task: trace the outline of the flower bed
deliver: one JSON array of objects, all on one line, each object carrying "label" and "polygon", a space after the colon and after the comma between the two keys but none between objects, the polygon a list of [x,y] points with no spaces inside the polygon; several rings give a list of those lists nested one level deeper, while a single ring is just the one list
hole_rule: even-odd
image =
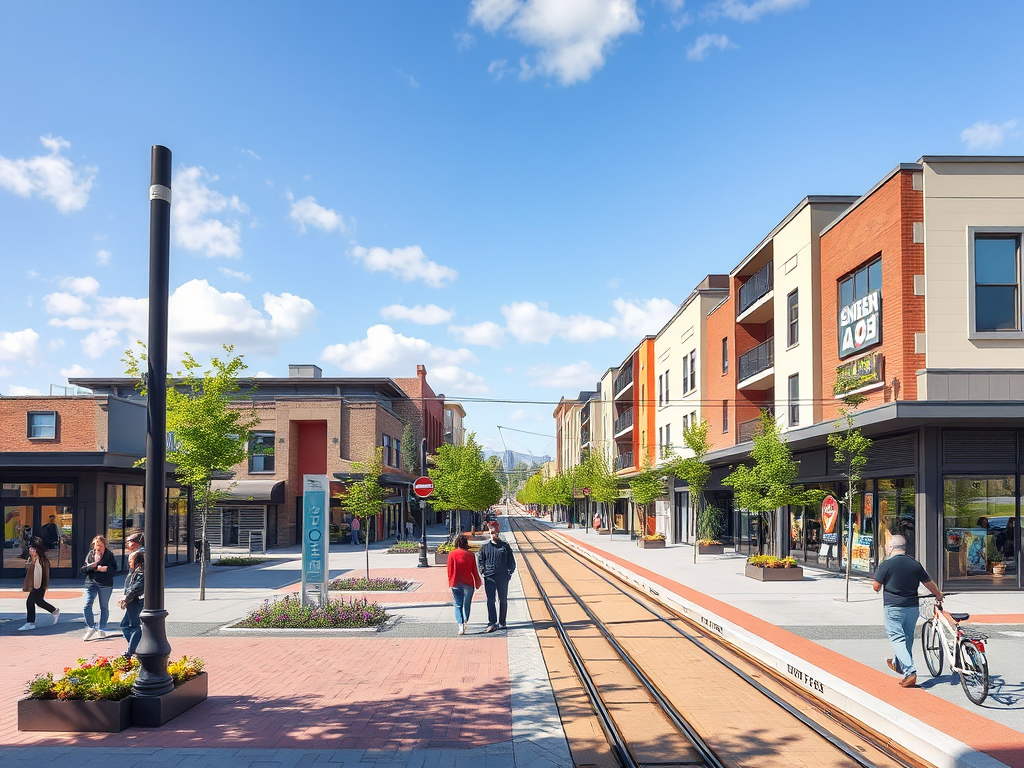
[{"label": "flower bed", "polygon": [[747,563],[753,566],[773,569],[778,568],[797,568],[798,564],[796,559],[792,557],[781,558],[771,555],[752,555],[748,557]]},{"label": "flower bed", "polygon": [[405,591],[413,583],[402,579],[388,577],[368,578],[362,577],[346,577],[332,580],[328,585],[328,589],[334,591]]},{"label": "flower bed", "polygon": [[761,581],[800,581],[803,577],[802,568],[800,568],[795,558],[790,557],[780,558],[770,555],[751,555],[746,562],[745,575],[750,578]]},{"label": "flower bed", "polygon": [[419,551],[420,546],[419,542],[406,540],[397,542],[389,547],[386,551],[388,553],[415,553]]},{"label": "flower bed", "polygon": [[665,548],[666,544],[666,536],[662,533],[639,535],[637,541],[639,548]]},{"label": "flower bed", "polygon": [[233,627],[255,629],[323,629],[346,628],[375,628],[385,623],[389,616],[379,604],[370,602],[364,599],[340,600],[329,600],[324,606],[312,605],[303,606],[300,597],[288,595],[273,601],[268,600]]},{"label": "flower bed", "polygon": [[215,566],[233,566],[244,567],[258,565],[266,561],[266,558],[260,557],[233,556],[222,557],[212,564]]}]

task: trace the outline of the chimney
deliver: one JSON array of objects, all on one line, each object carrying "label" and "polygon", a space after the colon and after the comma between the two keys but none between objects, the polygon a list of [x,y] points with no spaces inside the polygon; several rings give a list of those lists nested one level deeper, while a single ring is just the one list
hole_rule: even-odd
[{"label": "chimney", "polygon": [[310,364],[305,365],[289,364],[289,378],[310,378],[317,379],[322,378],[322,371],[318,366]]},{"label": "chimney", "polygon": [[421,379],[421,380],[426,378],[427,372],[425,366],[421,365],[417,365],[417,377]]}]

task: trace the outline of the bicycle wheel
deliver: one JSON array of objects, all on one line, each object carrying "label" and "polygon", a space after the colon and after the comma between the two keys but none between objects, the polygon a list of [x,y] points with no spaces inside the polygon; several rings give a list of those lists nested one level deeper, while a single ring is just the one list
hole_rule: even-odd
[{"label": "bicycle wheel", "polygon": [[960,676],[962,686],[967,696],[974,704],[979,705],[984,701],[987,696],[989,687],[989,671],[985,654],[976,648],[972,642],[963,639],[960,643],[961,668]]},{"label": "bicycle wheel", "polygon": [[934,619],[927,620],[922,628],[921,640],[923,653],[928,670],[934,678],[941,674],[943,666],[943,641]]}]

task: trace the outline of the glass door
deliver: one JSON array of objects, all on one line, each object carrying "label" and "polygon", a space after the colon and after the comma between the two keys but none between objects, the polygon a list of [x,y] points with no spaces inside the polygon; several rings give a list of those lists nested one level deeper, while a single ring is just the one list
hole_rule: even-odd
[{"label": "glass door", "polygon": [[34,505],[4,505],[3,509],[4,519],[4,538],[3,565],[4,577],[11,578],[16,577],[19,570],[23,575],[28,554],[28,543],[34,529]]},{"label": "glass door", "polygon": [[51,575],[55,578],[70,578],[74,577],[72,557],[73,525],[73,507],[66,505],[43,504],[38,502],[18,505],[4,504],[3,511],[5,524],[4,535],[3,568],[5,578],[15,578],[23,573],[30,540],[35,536],[41,539],[51,566]]}]

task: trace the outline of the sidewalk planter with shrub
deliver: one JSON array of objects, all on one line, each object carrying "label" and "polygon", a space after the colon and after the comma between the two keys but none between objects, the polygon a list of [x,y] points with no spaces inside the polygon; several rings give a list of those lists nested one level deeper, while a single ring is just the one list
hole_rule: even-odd
[{"label": "sidewalk planter with shrub", "polygon": [[179,661],[168,664],[168,671],[174,680],[175,685],[172,691],[156,697],[131,696],[132,706],[132,726],[137,727],[159,727],[208,698],[208,674],[202,670],[203,663],[201,659],[183,657]]},{"label": "sidewalk planter with shrub", "polygon": [[416,553],[419,551],[420,545],[419,541],[406,540],[399,541],[387,548],[386,553],[390,554],[397,553],[406,553],[404,554]]},{"label": "sidewalk planter with shrub", "polygon": [[448,560],[448,555],[454,548],[454,544],[446,542],[438,546],[434,553],[435,565],[446,565]]},{"label": "sidewalk planter with shrub", "polygon": [[231,626],[235,628],[256,629],[376,629],[385,623],[389,616],[378,603],[357,598],[347,599],[331,599],[323,606],[310,604],[303,607],[300,596],[287,595],[274,601],[265,600],[261,606],[249,613],[247,617]]},{"label": "sidewalk planter with shrub", "polygon": [[392,577],[377,577],[373,578],[359,577],[340,577],[328,582],[328,589],[332,591],[354,591],[365,592],[388,591],[405,591],[411,586],[412,582]]},{"label": "sidewalk planter with shrub", "polygon": [[664,534],[660,534],[643,535],[637,538],[638,547],[646,549],[651,548],[665,548],[666,544],[666,539]]},{"label": "sidewalk planter with shrub", "polygon": [[764,582],[787,581],[801,581],[803,577],[803,570],[792,557],[780,558],[770,555],[753,555],[748,558],[745,569],[745,575],[750,578]]},{"label": "sidewalk planter with shrub", "polygon": [[724,544],[717,540],[702,539],[698,541],[698,554],[703,555],[724,555]]}]

